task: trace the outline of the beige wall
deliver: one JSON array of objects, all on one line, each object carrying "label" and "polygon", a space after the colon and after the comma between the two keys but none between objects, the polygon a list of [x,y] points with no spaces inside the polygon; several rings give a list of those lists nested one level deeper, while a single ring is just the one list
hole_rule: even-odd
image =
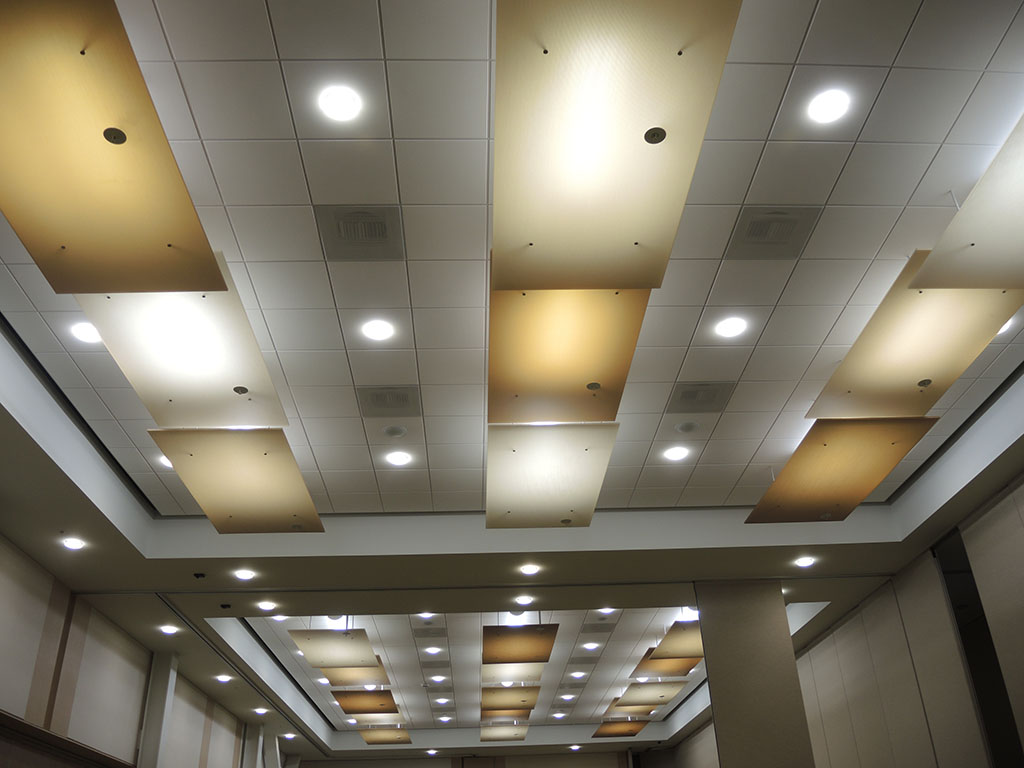
[{"label": "beige wall", "polygon": [[228,768],[239,765],[241,753],[241,725],[236,718],[179,675],[176,680],[170,717],[164,735],[164,742],[160,753],[159,768]]}]

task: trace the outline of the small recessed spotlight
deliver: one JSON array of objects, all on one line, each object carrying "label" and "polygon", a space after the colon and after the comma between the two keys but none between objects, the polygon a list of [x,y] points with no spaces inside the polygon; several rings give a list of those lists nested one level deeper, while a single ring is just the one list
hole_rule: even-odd
[{"label": "small recessed spotlight", "polygon": [[1013,326],[1014,322],[1013,318],[1008,319],[1001,327],[997,333],[997,335],[1001,335],[1007,331]]},{"label": "small recessed spotlight", "polygon": [[428,619],[432,618],[435,614],[434,613],[426,612],[422,612],[416,615],[423,619]]},{"label": "small recessed spotlight", "polygon": [[396,466],[404,466],[408,464],[412,461],[412,455],[403,451],[393,451],[385,455],[385,460],[390,464]]},{"label": "small recessed spotlight", "polygon": [[253,712],[260,716],[267,714],[269,710],[265,708],[259,707],[260,708],[255,708],[254,707]]},{"label": "small recessed spotlight", "polygon": [[275,621],[280,622],[284,621],[289,617],[285,615],[275,615],[270,618]]},{"label": "small recessed spotlight", "polygon": [[448,704],[450,700],[447,698],[443,698],[443,697],[435,700],[437,704],[442,705]]},{"label": "small recessed spotlight", "polygon": [[431,680],[436,683],[440,683],[445,681],[447,677],[440,675],[436,675],[431,677]]},{"label": "small recessed spotlight", "polygon": [[812,565],[817,561],[814,557],[806,556],[797,558],[794,562],[794,564],[802,568],[810,567]]},{"label": "small recessed spotlight", "polygon": [[325,677],[321,677],[317,679],[317,682],[322,685],[329,685],[330,683],[329,679]]},{"label": "small recessed spotlight", "polygon": [[232,572],[236,579],[247,581],[252,579],[256,576],[255,572],[249,569],[239,569]]},{"label": "small recessed spotlight", "polygon": [[292,740],[296,738],[296,734],[292,733],[284,733],[286,734],[282,734],[282,738],[289,740]]},{"label": "small recessed spotlight", "polygon": [[350,718],[346,720],[347,723],[351,725],[355,725],[359,722],[354,718]]},{"label": "small recessed spotlight", "polygon": [[428,749],[427,751],[426,749],[426,754],[433,756],[437,754],[439,750],[433,749]]},{"label": "small recessed spotlight", "polygon": [[514,681],[502,681],[501,684],[504,687],[509,688],[507,687],[511,687],[514,685]]},{"label": "small recessed spotlight", "polygon": [[588,642],[581,645],[584,649],[589,651],[596,650],[599,646],[599,644],[595,642]]},{"label": "small recessed spotlight", "polygon": [[644,676],[640,676],[642,677],[637,677],[636,680],[641,683],[644,683],[648,681],[650,677]]},{"label": "small recessed spotlight", "polygon": [[61,540],[61,544],[66,548],[70,550],[79,550],[85,547],[85,541],[76,537],[66,537]]},{"label": "small recessed spotlight", "polygon": [[364,689],[368,691],[372,691],[376,689],[377,686],[374,684],[364,684]]},{"label": "small recessed spotlight", "polygon": [[727,338],[733,338],[743,333],[747,327],[747,321],[739,317],[730,317],[720,321],[715,325],[714,330],[717,335]]},{"label": "small recessed spotlight", "polygon": [[570,676],[574,678],[579,679],[584,677],[586,673],[582,671],[573,671]]},{"label": "small recessed spotlight", "polygon": [[164,455],[160,455],[158,458],[158,463],[167,468],[173,468],[171,461]]},{"label": "small recessed spotlight", "polygon": [[538,573],[541,569],[540,565],[532,564],[523,564],[519,569],[522,574],[527,575],[534,575]]},{"label": "small recessed spotlight", "polygon": [[449,716],[445,715],[440,717],[439,718],[440,721],[446,723],[451,721],[453,719]]},{"label": "small recessed spotlight", "polygon": [[580,745],[572,745],[568,747],[570,748],[569,749],[573,751],[577,751],[581,749]]},{"label": "small recessed spotlight", "polygon": [[362,108],[362,100],[358,93],[349,86],[341,85],[336,85],[325,88],[320,92],[317,102],[320,109],[330,119],[341,122],[349,121],[355,118],[360,112]]},{"label": "small recessed spotlight", "polygon": [[439,654],[442,650],[440,647],[432,646],[430,647],[424,648],[425,653],[432,655]]},{"label": "small recessed spotlight", "polygon": [[300,650],[297,650],[296,653],[298,656],[303,657],[304,657],[304,652]]},{"label": "small recessed spotlight", "polygon": [[229,682],[233,679],[232,676],[225,674],[220,674],[215,676],[216,680],[221,683],[225,683]]},{"label": "small recessed spotlight", "polygon": [[562,694],[560,697],[562,700],[569,701],[573,700],[576,696],[573,694]]},{"label": "small recessed spotlight", "polygon": [[261,601],[257,603],[257,607],[261,610],[266,611],[270,611],[276,608],[276,604],[270,601]]},{"label": "small recessed spotlight", "polygon": [[79,322],[71,326],[70,330],[73,336],[80,341],[91,344],[100,343],[102,340],[100,334],[93,324],[86,322]]},{"label": "small recessed spotlight", "polygon": [[598,612],[602,614],[609,614],[613,613],[616,609],[609,607],[604,607],[606,608],[602,608],[598,609]]},{"label": "small recessed spotlight", "polygon": [[175,634],[181,630],[177,627],[172,625],[163,625],[158,628],[162,633],[167,635],[171,635]]},{"label": "small recessed spotlight", "polygon": [[808,116],[815,122],[825,124],[834,122],[842,117],[848,110],[851,102],[850,97],[846,92],[838,89],[830,89],[817,94],[809,103],[807,109]]},{"label": "small recessed spotlight", "polygon": [[677,617],[677,621],[686,622],[699,621],[699,611],[700,610],[686,606],[680,608],[680,612]]},{"label": "small recessed spotlight", "polygon": [[534,597],[527,595],[520,595],[514,598],[514,599],[517,604],[525,606],[534,603]]},{"label": "small recessed spotlight", "polygon": [[395,332],[393,324],[387,321],[379,319],[374,319],[363,324],[360,329],[364,336],[372,340],[379,341],[387,340],[393,336]]},{"label": "small recessed spotlight", "polygon": [[565,717],[566,715],[567,714],[561,712],[557,712],[552,714],[552,716],[557,719],[561,719]]},{"label": "small recessed spotlight", "polygon": [[663,457],[671,461],[680,461],[687,457],[690,452],[688,448],[681,446],[672,446],[663,452]]}]

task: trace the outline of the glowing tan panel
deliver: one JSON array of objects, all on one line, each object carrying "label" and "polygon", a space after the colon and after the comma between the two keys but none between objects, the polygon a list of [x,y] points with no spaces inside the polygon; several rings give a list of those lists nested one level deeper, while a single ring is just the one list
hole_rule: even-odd
[{"label": "glowing tan panel", "polygon": [[535,663],[548,661],[554,644],[558,627],[557,623],[543,625],[528,625],[519,627],[487,626],[482,627],[482,664]]},{"label": "glowing tan panel", "polygon": [[487,457],[486,526],[490,528],[584,527],[590,524],[618,429],[618,424],[591,423],[585,424],[533,425],[488,425]]},{"label": "glowing tan panel", "polygon": [[944,232],[925,265],[910,284],[914,288],[1024,288],[1024,261],[1021,257],[1021,244],[1024,240],[1024,186],[1020,183],[1024,175],[1024,120],[1022,118],[986,171],[978,181]]},{"label": "glowing tan panel", "polygon": [[351,715],[352,719],[356,720],[357,725],[404,725],[405,721],[402,715],[397,713],[369,713],[365,714],[355,713],[345,713]]},{"label": "glowing tan panel", "polygon": [[[76,298],[88,318],[98,330],[103,342],[157,423],[160,427],[219,427],[240,426],[283,427],[289,424],[237,291],[228,276],[226,292],[77,294]],[[225,277],[229,274],[222,260]]]},{"label": "glowing tan panel", "polygon": [[913,255],[808,413],[808,418],[870,418],[923,416],[995,337],[1001,327],[1024,303],[1024,290],[974,289],[912,289],[911,284],[929,256],[928,251],[918,251]]},{"label": "glowing tan panel", "polygon": [[646,716],[652,714],[656,707],[649,705],[639,705],[625,706],[619,705],[619,698],[614,698],[605,712],[606,715]]},{"label": "glowing tan panel", "polygon": [[56,293],[223,290],[224,284],[152,102],[113,0],[6,0],[0,4],[0,90],[7,106],[0,113],[0,207]]},{"label": "glowing tan panel", "polygon": [[376,661],[376,657],[365,630],[359,629],[339,630],[304,629],[302,630],[289,630],[289,635],[303,655],[303,661],[315,667],[333,667],[364,668]]},{"label": "glowing tan panel", "polygon": [[527,682],[540,682],[544,668],[544,663],[507,663],[505,664],[483,664],[481,672],[481,682],[486,685],[498,684],[502,682],[511,681],[516,683]]},{"label": "glowing tan panel", "polygon": [[682,677],[688,675],[697,664],[701,661],[702,657],[664,658],[651,658],[655,649],[651,648],[645,654],[643,658],[638,664],[631,675],[632,678],[643,676],[652,677]]},{"label": "glowing tan panel", "polygon": [[492,710],[486,709],[481,710],[481,720],[506,720],[510,719],[517,720],[527,720],[530,716],[532,709],[527,708],[523,709],[496,709]]},{"label": "glowing tan panel", "polygon": [[649,659],[684,659],[696,657],[703,657],[703,649],[699,626],[698,622],[687,622],[677,621],[670,628],[660,643],[650,654]]},{"label": "glowing tan panel", "polygon": [[515,725],[506,725],[481,727],[480,731],[481,735],[480,737],[482,742],[510,741],[521,741],[525,740],[528,728],[527,724],[519,724]]},{"label": "glowing tan panel", "polygon": [[379,656],[377,656],[377,666],[357,667],[331,667],[321,668],[324,677],[328,679],[330,685],[340,687],[372,684],[377,685],[385,685],[390,683]]},{"label": "glowing tan panel", "polygon": [[540,291],[495,291],[491,293],[488,413],[490,423],[614,421],[649,298],[648,290],[548,290]]},{"label": "glowing tan panel", "polygon": [[511,688],[497,687],[483,688],[481,696],[481,710],[518,709],[531,709],[535,707],[540,690],[540,686],[516,686]]},{"label": "glowing tan panel", "polygon": [[341,708],[347,715],[374,714],[382,713],[396,715],[398,710],[391,691],[332,691],[332,695],[338,702]]},{"label": "glowing tan panel", "polygon": [[364,729],[359,731],[366,744],[370,745],[391,744],[407,744],[411,743],[411,737],[408,731],[404,729],[373,728],[374,729]]},{"label": "glowing tan panel", "polygon": [[608,737],[624,737],[635,736],[647,725],[647,721],[630,720],[632,721],[612,721],[603,723],[594,733],[593,737],[597,738]]},{"label": "glowing tan panel", "polygon": [[[657,288],[663,277],[732,36],[740,0],[685,0],[671,3],[658,0],[631,0],[626,8],[620,0],[502,0],[498,3],[492,276],[493,289]],[[648,143],[644,135],[652,128],[664,129],[668,136],[659,143]]]},{"label": "glowing tan panel", "polygon": [[817,420],[747,519],[748,523],[835,521],[845,519],[888,475],[938,419],[932,418],[907,418],[903,419],[851,419]]},{"label": "glowing tan panel", "polygon": [[[167,458],[190,493],[220,533],[323,532],[323,527],[283,430],[277,429],[183,429],[179,430],[149,430],[150,435]],[[325,661],[312,666],[343,666]],[[358,666],[373,664],[372,654]]]},{"label": "glowing tan panel", "polygon": [[631,683],[619,699],[617,706],[624,707],[644,706],[655,707],[665,704],[672,700],[687,684],[686,682],[673,682],[667,683]]}]

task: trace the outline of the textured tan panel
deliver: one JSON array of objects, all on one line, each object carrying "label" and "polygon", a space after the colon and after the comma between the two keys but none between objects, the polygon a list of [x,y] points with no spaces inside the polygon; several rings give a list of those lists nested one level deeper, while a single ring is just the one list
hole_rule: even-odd
[{"label": "textured tan panel", "polygon": [[531,709],[535,707],[540,690],[540,686],[517,686],[508,688],[500,687],[493,687],[483,688],[481,694],[481,710],[518,709]]},{"label": "textured tan panel", "polygon": [[515,720],[520,719],[528,719],[532,711],[532,708],[524,708],[520,709],[481,709],[481,720],[506,720],[511,719]]},{"label": "textured tan panel", "polygon": [[486,726],[480,729],[482,742],[503,741],[523,741],[525,739],[529,725],[523,724],[521,725]]},{"label": "textured tan panel", "polygon": [[374,729],[360,730],[359,732],[367,745],[390,744],[407,744],[411,743],[411,737],[408,731],[404,729]]},{"label": "textured tan panel", "polygon": [[397,726],[405,724],[405,720],[401,713],[383,713],[376,712],[372,713],[346,713],[356,720],[358,725],[393,725]]},{"label": "textured tan panel", "polygon": [[620,697],[615,697],[606,709],[605,714],[611,716],[617,715],[628,716],[647,716],[653,713],[656,708],[654,705],[641,705],[619,706]]},{"label": "textured tan panel", "polygon": [[544,670],[544,663],[508,663],[506,664],[483,664],[481,671],[481,682],[485,685],[498,684],[505,681],[519,682],[539,682]]},{"label": "textured tan panel", "polygon": [[[150,434],[201,508],[220,533],[323,532],[323,527],[283,431],[279,429],[199,429],[195,430],[148,430]],[[324,661],[313,666],[342,666]],[[359,666],[373,664],[373,655]]]},{"label": "textured tan panel", "polygon": [[[0,208],[57,293],[224,290],[224,283],[168,143],[113,0],[7,0],[0,5],[0,90],[8,107],[0,112]],[[121,128],[128,140],[118,146],[103,138],[107,128]]]},{"label": "textured tan panel", "polygon": [[[739,6],[739,0],[638,0],[625,4],[617,0],[502,0],[498,3],[497,38],[492,287],[498,289],[657,288],[661,284],[728,50]],[[646,143],[643,135],[654,126],[667,130],[667,138],[659,144]]]},{"label": "textured tan panel", "polygon": [[[616,416],[650,293],[646,290],[545,290],[537,291],[495,291],[491,293],[489,342],[488,419],[490,423],[522,423],[544,421],[614,421]],[[600,389],[587,389],[596,382]]]},{"label": "textured tan panel", "polygon": [[341,667],[364,668],[376,662],[377,658],[369,641],[366,631],[362,629],[338,630],[323,630],[305,629],[303,630],[289,630],[289,636],[303,654],[304,661],[314,667]]},{"label": "textured tan panel", "polygon": [[687,682],[663,682],[661,683],[633,683],[629,685],[618,701],[617,705],[622,707],[643,706],[656,707],[667,703],[686,686]]},{"label": "textured tan panel", "polygon": [[555,641],[558,624],[545,624],[543,625],[528,625],[520,627],[486,626],[482,627],[482,664],[527,663],[548,662]]},{"label": "textured tan panel", "polygon": [[486,522],[488,528],[584,527],[590,524],[618,429],[618,424],[592,423],[586,424],[534,425],[488,425],[487,463]]},{"label": "textured tan panel", "polygon": [[1021,257],[1021,244],[1024,240],[1024,186],[1020,183],[1024,175],[1024,118],[1022,118],[986,171],[978,181],[940,238],[927,262],[915,277],[911,285],[915,288],[1011,288],[1024,289],[1024,261]]},{"label": "textured tan panel", "polygon": [[650,654],[650,659],[683,659],[703,656],[703,648],[699,623],[677,621],[670,628],[660,643]]},{"label": "textured tan panel", "polygon": [[[1024,290],[911,289],[911,284],[929,255],[927,251],[918,251],[913,255],[808,413],[808,418],[870,418],[923,416],[994,338],[1002,326],[1024,303]],[[931,380],[926,387],[919,383]]]},{"label": "textured tan panel", "polygon": [[829,419],[817,420],[747,519],[747,523],[802,522],[825,520],[836,521],[845,519],[877,486],[935,423],[935,418],[908,418],[904,419]]},{"label": "textured tan panel", "polygon": [[635,736],[647,725],[647,721],[632,720],[630,721],[613,721],[602,723],[593,734],[593,738],[614,737],[624,737]]},{"label": "textured tan panel", "polygon": [[398,710],[391,691],[332,691],[332,694],[346,714],[351,715],[381,713],[397,714]]},{"label": "textured tan panel", "polygon": [[[79,294],[75,297],[90,321],[99,332],[103,342],[160,428],[224,427],[239,426],[286,427],[288,421],[250,323],[224,261],[218,253],[218,261],[225,278],[227,291],[212,293],[114,293],[98,295]],[[239,394],[234,388],[240,386],[249,391]]]},{"label": "textured tan panel", "polygon": [[643,676],[654,677],[684,677],[702,660],[701,656],[677,658],[651,658],[656,648],[652,648],[647,651],[630,676],[632,678]]},{"label": "textured tan panel", "polygon": [[377,665],[362,667],[327,667],[320,670],[332,686],[343,687],[372,684],[385,685],[389,683],[387,675],[379,656],[377,656]]}]

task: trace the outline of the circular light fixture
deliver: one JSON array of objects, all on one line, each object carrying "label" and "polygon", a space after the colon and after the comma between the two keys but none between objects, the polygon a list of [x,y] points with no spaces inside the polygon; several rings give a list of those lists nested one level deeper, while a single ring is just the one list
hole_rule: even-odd
[{"label": "circular light fixture", "polygon": [[80,341],[91,344],[100,343],[102,340],[100,334],[93,324],[86,322],[81,322],[71,325],[70,330],[73,336]]},{"label": "circular light fixture", "polygon": [[440,721],[445,723],[450,722],[452,718],[449,716],[445,715],[440,717],[439,718]]},{"label": "circular light fixture", "polygon": [[562,694],[560,697],[562,700],[569,701],[573,700],[576,696],[573,694]]},{"label": "circular light fixture", "polygon": [[262,601],[257,603],[257,607],[261,610],[266,611],[272,610],[277,607],[276,604],[270,601]]},{"label": "circular light fixture", "polygon": [[372,340],[379,341],[387,340],[393,336],[395,332],[393,324],[387,321],[379,319],[374,319],[364,323],[361,327],[361,331],[363,335]]},{"label": "circular light fixture", "polygon": [[157,460],[159,464],[167,468],[173,468],[171,461],[164,455],[160,455]]},{"label": "circular light fixture", "polygon": [[359,722],[354,718],[350,718],[346,720],[347,724],[355,725]]},{"label": "circular light fixture", "polygon": [[681,446],[672,446],[663,452],[663,457],[671,461],[680,461],[684,459],[689,455],[690,451],[688,448]]},{"label": "circular light fixture", "polygon": [[818,94],[810,101],[807,107],[807,113],[811,120],[818,123],[825,124],[834,122],[842,117],[848,111],[851,101],[849,94],[839,89],[829,89]]},{"label": "circular light fixture", "polygon": [[252,579],[256,576],[255,572],[249,569],[239,569],[232,572],[236,579],[247,581]]},{"label": "circular light fixture", "polygon": [[372,691],[376,689],[376,685],[374,684],[364,684],[364,689],[368,691]]},{"label": "circular light fixture", "polygon": [[329,685],[330,680],[324,677],[317,678],[317,682],[322,685]]},{"label": "circular light fixture", "polygon": [[1001,335],[1007,331],[1011,328],[1014,322],[1013,318],[1008,319],[1001,327],[997,333],[997,335]]},{"label": "circular light fixture", "polygon": [[557,712],[552,715],[553,717],[557,719],[561,719],[565,717],[565,713]]},{"label": "circular light fixture", "polygon": [[67,549],[72,550],[79,550],[85,547],[85,541],[76,537],[66,537],[61,540],[61,544]]},{"label": "circular light fixture", "polygon": [[230,675],[224,674],[220,674],[215,676],[215,680],[221,683],[225,683],[229,682],[233,679]]},{"label": "circular light fixture", "polygon": [[346,122],[355,118],[360,112],[362,108],[362,100],[358,93],[349,86],[341,85],[334,85],[326,88],[321,91],[318,97],[317,103],[322,112],[330,119],[341,122]]},{"label": "circular light fixture", "polygon": [[794,564],[802,568],[810,567],[812,565],[816,562],[816,558],[809,556],[798,557],[794,562]]},{"label": "circular light fixture", "polygon": [[514,685],[514,681],[502,681],[501,684],[504,687],[509,688],[507,687],[511,687]]},{"label": "circular light fixture", "polygon": [[433,756],[437,754],[439,750],[433,749],[428,749],[427,751],[426,749],[426,754]]},{"label": "circular light fixture", "polygon": [[584,677],[586,673],[581,671],[575,671],[571,673],[571,677],[578,679],[579,679]]},{"label": "circular light fixture", "polygon": [[581,749],[580,745],[571,745],[570,744],[569,749],[573,751],[577,751]]},{"label": "circular light fixture", "polygon": [[514,598],[514,600],[517,604],[525,606],[533,603],[535,599],[531,596],[527,595],[519,595]]},{"label": "circular light fixture", "polygon": [[640,677],[635,678],[638,682],[643,683],[647,682],[649,678],[647,676],[644,676]]},{"label": "circular light fixture", "polygon": [[596,650],[599,646],[599,644],[595,642],[587,642],[581,646],[586,650],[591,651]]},{"label": "circular light fixture", "polygon": [[433,646],[423,649],[427,654],[434,655],[439,654],[442,650],[440,647]]},{"label": "circular light fixture", "polygon": [[253,712],[260,716],[267,714],[269,710],[265,708],[259,707],[260,708],[255,708],[254,707]]},{"label": "circular light fixture", "polygon": [[534,575],[538,573],[541,569],[540,565],[532,564],[523,564],[519,569],[522,574],[527,575]]},{"label": "circular light fixture", "polygon": [[408,464],[412,461],[412,455],[403,451],[394,451],[385,455],[385,460],[390,464],[394,466],[404,466]]},{"label": "circular light fixture", "polygon": [[443,705],[448,704],[450,700],[447,698],[439,698],[435,700],[437,704]]},{"label": "circular light fixture", "polygon": [[432,618],[435,614],[433,613],[427,612],[423,612],[416,615],[423,619],[428,619]]},{"label": "circular light fixture", "polygon": [[715,324],[714,329],[715,333],[720,336],[726,338],[733,338],[743,333],[746,329],[748,324],[746,320],[736,316],[726,318]]},{"label": "circular light fixture", "polygon": [[296,734],[292,733],[286,733],[281,735],[283,738],[289,740],[296,738]]},{"label": "circular light fixture", "polygon": [[171,635],[175,634],[180,631],[178,627],[171,625],[163,625],[158,628],[163,634],[167,635]]},{"label": "circular light fixture", "polygon": [[431,680],[436,683],[440,683],[445,681],[447,677],[440,675],[436,675],[431,677]]},{"label": "circular light fixture", "polygon": [[271,619],[278,622],[285,621],[288,617],[289,616],[283,615],[275,615],[271,617]]},{"label": "circular light fixture", "polygon": [[609,607],[606,607],[598,609],[598,612],[602,614],[609,614],[613,613],[616,609]]}]

